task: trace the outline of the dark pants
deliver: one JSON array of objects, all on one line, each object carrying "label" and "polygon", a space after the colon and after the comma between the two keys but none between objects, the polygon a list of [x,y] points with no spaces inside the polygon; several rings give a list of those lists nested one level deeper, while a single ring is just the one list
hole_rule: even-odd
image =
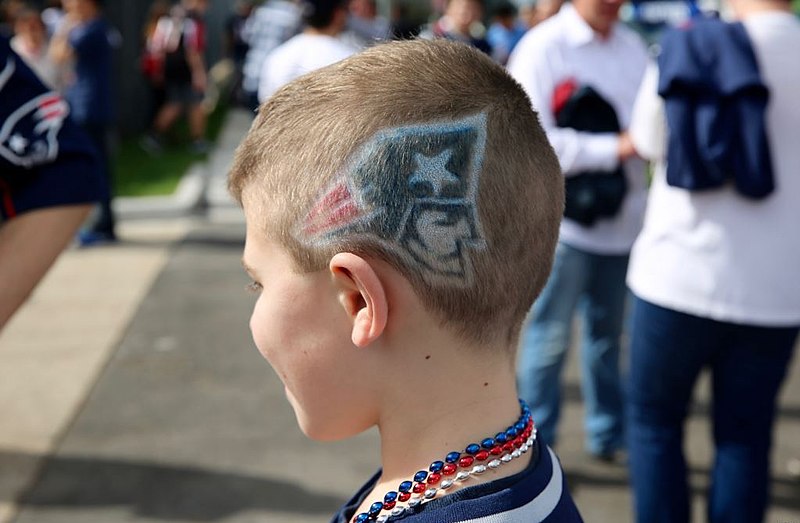
[{"label": "dark pants", "polygon": [[762,521],[767,503],[769,487],[769,456],[776,405],[776,397],[787,370],[798,334],[798,328],[771,328],[734,324],[706,319],[660,307],[637,298],[634,303],[632,321],[627,418],[629,456],[636,522],[688,522],[691,514],[686,462],[683,452],[683,431],[693,387],[702,368],[707,367],[711,370],[713,399],[712,415],[715,452],[708,503],[708,521],[729,523]]},{"label": "dark pants", "polygon": [[92,220],[89,227],[91,231],[115,238],[115,219],[111,205],[113,194],[113,183],[110,156],[111,158],[110,129],[106,125],[84,124],[81,126],[91,140],[97,151],[103,173],[103,185],[96,215]]}]

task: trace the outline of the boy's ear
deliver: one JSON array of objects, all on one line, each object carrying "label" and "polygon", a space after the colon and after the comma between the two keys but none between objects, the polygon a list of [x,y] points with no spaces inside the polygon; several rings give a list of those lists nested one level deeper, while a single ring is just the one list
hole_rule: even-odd
[{"label": "boy's ear", "polygon": [[370,264],[362,258],[352,253],[337,253],[330,261],[329,268],[337,285],[340,302],[352,323],[352,342],[359,347],[365,347],[375,340],[384,332],[388,317],[388,304],[383,283]]}]

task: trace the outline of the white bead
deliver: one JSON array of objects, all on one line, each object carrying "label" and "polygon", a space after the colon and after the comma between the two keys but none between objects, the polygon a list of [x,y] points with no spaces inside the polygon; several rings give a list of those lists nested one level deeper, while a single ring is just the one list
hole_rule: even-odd
[{"label": "white bead", "polygon": [[390,516],[388,515],[384,514],[379,516],[376,518],[376,523],[386,523],[388,520]]},{"label": "white bead", "polygon": [[418,496],[414,497],[412,497],[408,502],[409,507],[414,507],[418,506],[421,502],[421,498]]},{"label": "white bead", "polygon": [[436,488],[428,488],[424,493],[425,498],[428,499],[432,499],[436,494],[438,489]]},{"label": "white bead", "polygon": [[391,514],[392,516],[397,517],[401,516],[405,511],[405,507],[399,507],[399,506],[392,509]]},{"label": "white bead", "polygon": [[447,489],[451,487],[454,483],[455,482],[451,479],[444,479],[441,484],[441,488],[446,490]]},{"label": "white bead", "polygon": [[456,480],[458,481],[462,481],[467,480],[470,474],[469,471],[463,470],[465,471],[459,471],[456,476]]},{"label": "white bead", "polygon": [[515,449],[511,454],[513,458],[517,458],[521,456],[521,451],[520,453],[519,449]]},{"label": "white bead", "polygon": [[520,447],[520,451],[523,453],[526,453],[529,449],[529,445],[526,443],[525,443]]},{"label": "white bead", "polygon": [[509,454],[505,454],[500,458],[502,462],[507,463],[511,461],[513,459],[511,455]]},{"label": "white bead", "polygon": [[498,468],[501,464],[502,462],[496,458],[488,463],[488,467],[492,469],[494,469]]},{"label": "white bead", "polygon": [[532,437],[527,440],[528,447],[533,446],[534,442],[534,438]]},{"label": "white bead", "polygon": [[474,474],[481,474],[485,472],[486,470],[486,466],[482,465],[476,465],[472,468],[471,473]]}]

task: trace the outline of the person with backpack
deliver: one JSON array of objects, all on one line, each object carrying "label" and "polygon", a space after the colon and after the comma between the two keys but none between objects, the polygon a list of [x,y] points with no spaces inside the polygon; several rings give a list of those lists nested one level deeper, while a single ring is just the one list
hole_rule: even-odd
[{"label": "person with backpack", "polygon": [[150,132],[142,139],[141,146],[150,153],[160,153],[163,149],[163,136],[172,126],[185,109],[188,115],[192,151],[202,155],[208,151],[208,144],[205,139],[206,121],[205,109],[202,104],[205,94],[207,79],[204,51],[205,44],[204,28],[197,18],[202,12],[205,2],[185,0],[182,4],[174,6],[168,15],[159,19],[147,48],[161,56],[165,101],[157,113]]}]

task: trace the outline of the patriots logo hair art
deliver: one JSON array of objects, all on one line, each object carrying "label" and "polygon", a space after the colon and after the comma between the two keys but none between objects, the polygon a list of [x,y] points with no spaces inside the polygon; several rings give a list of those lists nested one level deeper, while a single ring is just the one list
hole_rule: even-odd
[{"label": "patriots logo hair art", "polygon": [[376,241],[420,270],[421,275],[430,283],[465,287],[471,285],[473,280],[471,253],[486,247],[477,209],[478,187],[486,145],[486,113],[480,113],[460,120],[392,128],[378,132],[356,150],[334,181],[317,199],[294,233],[300,242],[310,247],[321,246],[345,237],[363,237]]},{"label": "patriots logo hair art", "polygon": [[[28,168],[55,160],[58,153],[58,141],[57,136],[69,111],[67,103],[55,92],[48,92],[28,100],[8,116],[0,128],[0,155],[13,165]],[[16,65],[10,57],[0,73],[0,95],[14,72]]]}]

